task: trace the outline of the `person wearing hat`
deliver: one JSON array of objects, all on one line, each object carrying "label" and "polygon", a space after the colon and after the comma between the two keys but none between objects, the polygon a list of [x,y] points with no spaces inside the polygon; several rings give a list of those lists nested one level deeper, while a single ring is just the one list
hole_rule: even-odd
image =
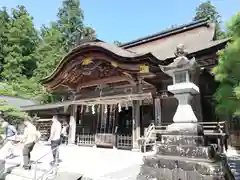
[{"label": "person wearing hat", "polygon": [[14,152],[14,143],[16,142],[17,136],[17,132],[16,128],[12,125],[11,126],[8,122],[4,121],[2,124],[2,127],[4,131],[4,140],[5,142],[3,147],[2,150],[4,152],[5,156],[5,158],[10,158],[10,159],[14,157],[13,150]]}]

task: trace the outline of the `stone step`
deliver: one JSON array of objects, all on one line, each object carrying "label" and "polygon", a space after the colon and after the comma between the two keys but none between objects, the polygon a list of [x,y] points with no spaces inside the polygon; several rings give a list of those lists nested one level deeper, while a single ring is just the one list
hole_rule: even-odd
[{"label": "stone step", "polygon": [[[34,171],[33,169],[29,170],[23,170],[25,169],[18,167],[13,168],[7,175],[6,173],[5,180],[32,180],[34,177]],[[48,171],[49,170],[42,169],[37,169],[37,171],[36,175],[37,179],[43,177],[43,179],[40,180],[44,180],[45,177],[50,176],[51,172],[47,173]],[[45,175],[43,174],[47,174]],[[44,177],[42,176],[44,175]]]},{"label": "stone step", "polygon": [[144,163],[143,166],[148,166],[148,167],[173,169],[176,167],[177,167],[186,171],[192,171],[196,170],[200,172],[202,173],[200,174],[207,174],[213,167],[217,167],[215,168],[219,170],[220,164],[216,163],[213,163],[212,161],[205,159],[201,159],[191,158],[171,156],[159,155],[153,155],[151,156],[147,156],[143,158]]},{"label": "stone step", "polygon": [[190,145],[192,146],[203,145],[204,141],[203,137],[201,136],[185,135],[163,135],[161,136],[162,142],[160,143],[171,145]]},{"label": "stone step", "polygon": [[240,159],[236,157],[234,158],[228,158],[228,164],[235,178],[235,180],[240,180]]},{"label": "stone step", "polygon": [[53,179],[56,180],[77,180],[84,175],[75,173],[67,172],[59,172],[55,178]]},{"label": "stone step", "polygon": [[209,159],[209,160],[211,159],[213,155],[210,150],[209,147],[198,146],[194,146],[186,145],[182,146],[162,144],[158,144],[157,146],[157,150],[156,154],[159,155],[175,156],[180,157],[194,158]]}]

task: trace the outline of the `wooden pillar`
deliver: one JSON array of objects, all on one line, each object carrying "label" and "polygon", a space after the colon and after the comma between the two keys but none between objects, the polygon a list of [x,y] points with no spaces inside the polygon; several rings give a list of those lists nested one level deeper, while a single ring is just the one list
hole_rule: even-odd
[{"label": "wooden pillar", "polygon": [[154,122],[156,126],[162,125],[161,124],[162,120],[161,122],[161,99],[159,94],[157,94],[154,99],[154,105],[155,119],[154,117],[155,121],[156,122]]},{"label": "wooden pillar", "polygon": [[133,145],[133,149],[139,149],[138,143],[137,141],[140,137],[140,101],[138,100],[134,100],[133,103],[133,115],[132,119],[133,119],[132,131]]},{"label": "wooden pillar", "polygon": [[[141,100],[133,100],[132,115],[133,116],[132,119],[133,121],[132,128],[133,150],[139,150],[138,140],[140,137],[140,110]],[[141,80],[138,80],[136,84],[135,93],[141,93],[142,91],[142,85]]]},{"label": "wooden pillar", "polygon": [[68,140],[69,144],[75,144],[76,134],[76,126],[77,110],[77,105],[72,105],[71,108],[70,114],[69,129],[69,135]]}]

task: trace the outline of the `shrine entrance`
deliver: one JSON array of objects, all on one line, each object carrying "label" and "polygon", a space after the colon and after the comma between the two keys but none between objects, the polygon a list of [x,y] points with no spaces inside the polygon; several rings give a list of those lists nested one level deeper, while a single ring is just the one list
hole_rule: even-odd
[{"label": "shrine entrance", "polygon": [[[132,149],[132,141],[134,134],[136,137],[134,123],[136,127],[134,112],[134,110],[139,108],[132,102],[151,100],[151,93],[142,93],[140,94],[132,94],[122,95],[106,96],[100,98],[77,100],[73,103],[78,106],[77,116],[78,122],[77,128],[76,132],[79,145],[83,144],[84,145],[88,144],[89,145],[103,147],[115,147],[127,149]],[[141,127],[138,121],[137,129],[141,132]],[[138,117],[138,120],[141,119],[140,113]],[[141,112],[136,110],[135,114]],[[136,135],[140,137],[140,134]]]},{"label": "shrine entrance", "polygon": [[64,100],[72,100],[70,108],[70,124],[69,139],[70,143],[75,143],[93,146],[101,146],[126,148],[138,148],[137,141],[140,137],[141,133],[141,121],[140,109],[142,104],[146,101],[152,100],[152,93],[156,92],[156,88],[144,79],[154,77],[156,75],[151,71],[150,66],[159,69],[156,64],[152,64],[154,57],[146,55],[137,55],[128,51],[123,50],[115,46],[110,48],[106,43],[96,40],[93,42],[87,42],[80,45],[66,56],[52,74],[41,81],[48,91],[54,92],[63,95]]}]

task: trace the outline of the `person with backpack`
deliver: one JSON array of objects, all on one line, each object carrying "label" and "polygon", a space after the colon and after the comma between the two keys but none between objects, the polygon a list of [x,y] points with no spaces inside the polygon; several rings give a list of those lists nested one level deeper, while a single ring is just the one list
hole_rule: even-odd
[{"label": "person with backpack", "polygon": [[4,152],[0,154],[4,154],[5,157],[4,158],[6,159],[10,159],[14,157],[14,145],[17,139],[17,131],[15,127],[14,126],[9,124],[9,123],[5,121],[2,123],[2,127],[4,131],[4,146],[3,146],[1,151]]},{"label": "person with backpack", "polygon": [[36,128],[29,120],[25,120],[24,123],[25,126],[23,138],[21,142],[24,143],[23,154],[23,167],[26,171],[27,170],[31,169],[30,161],[31,157],[31,153],[36,143],[39,139],[39,134]]}]

